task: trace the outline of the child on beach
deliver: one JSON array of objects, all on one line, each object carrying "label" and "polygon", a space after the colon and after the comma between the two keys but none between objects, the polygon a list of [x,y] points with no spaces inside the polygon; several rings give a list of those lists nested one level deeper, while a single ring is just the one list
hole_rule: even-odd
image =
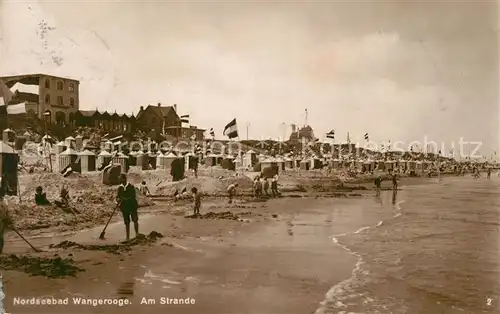
[{"label": "child on beach", "polygon": [[398,182],[396,173],[393,173],[392,176],[393,190],[397,190],[398,186]]},{"label": "child on beach", "polygon": [[263,187],[264,193],[267,198],[269,195],[268,191],[270,186],[267,178],[264,178]]},{"label": "child on beach", "polygon": [[11,226],[12,222],[8,214],[7,207],[3,200],[4,194],[4,189],[2,188],[0,192],[0,254],[4,253],[3,252],[4,242],[4,236],[5,230]]},{"label": "child on beach", "polygon": [[382,181],[380,176],[377,176],[375,179],[374,183],[376,188],[377,195],[380,195],[381,187],[381,181]]},{"label": "child on beach", "polygon": [[231,204],[237,188],[238,184],[232,184],[228,186],[227,190],[229,199],[228,203]]},{"label": "child on beach", "polygon": [[194,212],[193,216],[197,216],[200,215],[201,199],[201,194],[196,187],[192,187],[191,191],[193,195],[194,203]]},{"label": "child on beach", "polygon": [[127,176],[124,174],[120,174],[120,180],[121,184],[118,188],[116,198],[116,202],[120,208],[122,212],[123,217],[126,231],[126,240],[128,241],[130,238],[130,223],[133,222],[134,226],[135,235],[137,236],[139,232],[138,213],[138,203],[136,197],[136,191],[134,186],[127,181]]},{"label": "child on beach", "polygon": [[151,194],[149,190],[148,186],[147,186],[145,181],[142,181],[139,189],[140,193],[145,196],[151,196]]},{"label": "child on beach", "polygon": [[278,197],[279,195],[278,188],[277,175],[275,175],[271,183],[271,190],[273,197]]}]

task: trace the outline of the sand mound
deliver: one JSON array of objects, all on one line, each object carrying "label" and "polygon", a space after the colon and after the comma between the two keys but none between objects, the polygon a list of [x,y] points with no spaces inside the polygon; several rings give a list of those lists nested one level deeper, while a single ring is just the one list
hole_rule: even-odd
[{"label": "sand mound", "polygon": [[238,184],[238,189],[243,190],[247,190],[252,188],[252,180],[246,176],[240,175],[236,176],[234,172],[230,172],[230,175],[226,176],[210,177],[212,176],[203,176],[199,175],[198,178],[190,177],[178,182],[162,182],[153,193],[157,195],[173,195],[176,190],[181,191],[185,186],[189,193],[192,187],[197,187],[199,191],[205,195],[215,196],[226,195],[227,187],[231,184]]},{"label": "sand mound", "polygon": [[70,276],[75,277],[79,272],[83,272],[85,270],[74,265],[74,261],[71,259],[64,259],[57,257],[52,259],[48,258],[23,256],[19,257],[15,255],[10,255],[8,256],[0,256],[0,267],[5,270],[11,270],[22,271],[34,276],[44,276],[50,278],[61,278]]},{"label": "sand mound", "polygon": [[[90,227],[104,222],[109,216],[115,207],[116,186],[106,186],[102,184],[101,172],[85,175],[74,173],[65,178],[60,173],[44,173],[31,175],[20,176],[21,196],[21,204],[16,197],[9,200],[9,211],[18,229],[37,229],[56,226],[65,226],[72,229]],[[63,185],[68,188],[70,196],[70,209],[62,209],[54,205],[46,206],[37,206],[34,202],[35,188],[42,185],[49,201],[59,200],[60,189]],[[149,206],[154,204],[151,200],[138,194],[139,207]]]},{"label": "sand mound", "polygon": [[239,220],[241,215],[242,216],[247,215],[252,215],[252,213],[251,212],[247,212],[238,214],[238,215],[228,211],[224,212],[217,213],[211,212],[209,212],[205,214],[201,215],[194,215],[188,216],[185,218],[202,219],[206,219],[225,220]]},{"label": "sand mound", "polygon": [[71,241],[63,241],[58,244],[54,245],[50,245],[50,248],[56,248],[65,249],[72,248],[84,250],[97,251],[103,251],[114,254],[121,254],[119,253],[130,251],[133,246],[142,245],[149,245],[154,243],[163,238],[162,234],[155,231],[152,231],[149,235],[139,234],[134,238],[128,241],[125,241],[119,244],[101,245],[85,245],[81,244]]}]

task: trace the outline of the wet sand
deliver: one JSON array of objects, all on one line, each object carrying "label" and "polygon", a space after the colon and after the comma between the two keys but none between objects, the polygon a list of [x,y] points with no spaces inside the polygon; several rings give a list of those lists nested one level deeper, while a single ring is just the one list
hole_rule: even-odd
[{"label": "wet sand", "polygon": [[[161,242],[151,247],[136,247],[131,252],[116,256],[108,253],[68,250],[43,254],[49,255],[58,254],[64,257],[70,254],[86,271],[75,278],[51,280],[41,277],[32,277],[20,272],[5,272],[4,279],[6,298],[4,303],[8,311],[15,312],[89,313],[147,311],[151,313],[164,313],[171,310],[177,313],[286,313],[301,313],[314,312],[330,287],[350,276],[356,260],[331,242],[331,235],[356,228],[362,223],[359,216],[349,217],[348,209],[359,205],[364,200],[318,199],[282,199],[264,203],[227,208],[221,204],[205,204],[209,211],[254,212],[242,221],[226,220],[189,219],[179,215],[165,214],[157,216],[142,216],[142,227],[144,233],[155,230],[165,235]],[[110,226],[104,242],[94,239],[100,234],[100,229],[80,233],[68,239],[80,243],[116,243],[123,235],[123,226],[118,223]],[[71,297],[68,305],[46,307],[13,305],[13,297],[38,297],[46,295],[61,298]],[[71,296],[80,295],[98,299],[126,297],[133,303],[129,307],[105,306],[97,307],[72,304]],[[160,305],[161,297],[180,298],[194,298],[197,302],[193,305]],[[41,246],[59,242],[59,237],[33,239],[35,244]],[[155,299],[157,304],[140,304],[142,298]],[[20,244],[7,248],[7,252],[21,250]]]},{"label": "wet sand", "polygon": [[[239,220],[193,219],[185,218],[187,205],[166,213],[149,213],[141,215],[141,232],[146,234],[154,230],[166,236],[155,245],[134,247],[131,251],[117,255],[101,252],[68,249],[62,250],[48,249],[49,245],[68,240],[83,244],[114,244],[123,239],[124,226],[118,221],[108,227],[105,241],[97,240],[103,226],[73,235],[43,235],[30,239],[36,245],[50,252],[35,255],[70,257],[86,270],[75,278],[49,279],[42,277],[31,277],[24,273],[13,271],[4,272],[5,306],[8,312],[19,313],[45,312],[58,313],[105,313],[146,311],[150,313],[201,313],[313,313],[325,298],[325,293],[333,286],[351,276],[357,259],[332,242],[332,235],[352,232],[373,221],[369,210],[375,203],[372,198],[371,184],[367,184],[368,190],[363,192],[364,197],[314,197],[284,198],[267,202],[243,203],[228,206],[223,199],[207,198],[201,213],[229,211],[242,214]],[[45,306],[13,305],[14,298],[38,298],[42,297],[69,298],[69,305]],[[125,298],[133,304],[124,306],[110,305],[98,306],[73,304],[72,297],[92,298],[97,300]],[[26,245],[14,236],[10,236],[6,248],[6,253],[22,253],[27,251]],[[163,298],[194,298],[196,304],[176,305],[160,304]],[[407,179],[410,184],[420,182],[424,179]],[[161,209],[161,202],[156,206]]]}]

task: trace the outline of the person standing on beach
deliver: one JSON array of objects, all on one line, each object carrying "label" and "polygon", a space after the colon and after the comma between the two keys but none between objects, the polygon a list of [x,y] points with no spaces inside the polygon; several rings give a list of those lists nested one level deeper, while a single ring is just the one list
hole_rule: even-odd
[{"label": "person standing on beach", "polygon": [[279,195],[278,188],[277,175],[275,175],[272,180],[271,185],[271,190],[273,197],[278,197]]},{"label": "person standing on beach", "polygon": [[4,234],[7,228],[11,227],[12,226],[12,222],[8,214],[7,205],[4,203],[3,198],[5,193],[3,188],[1,188],[0,195],[0,254],[4,253],[3,252],[4,244]]},{"label": "person standing on beach", "polygon": [[381,191],[381,177],[379,174],[375,179],[374,184],[375,182],[376,192],[377,196],[379,196]]},{"label": "person standing on beach", "polygon": [[269,197],[269,193],[268,191],[270,186],[267,178],[264,178],[263,187],[264,193],[266,197]]},{"label": "person standing on beach", "polygon": [[198,216],[200,215],[201,199],[201,194],[196,187],[192,187],[191,191],[193,195],[194,203],[194,208],[193,206],[194,212],[193,216]]},{"label": "person standing on beach", "polygon": [[235,194],[236,190],[236,189],[238,186],[238,184],[230,184],[227,189],[227,191],[229,199],[228,203],[231,204],[232,204],[233,198]]},{"label": "person standing on beach", "polygon": [[398,181],[397,176],[394,172],[392,175],[393,190],[397,190],[398,186]]},{"label": "person standing on beach", "polygon": [[151,196],[151,192],[150,192],[148,187],[145,181],[142,181],[139,189],[140,193],[145,196]]},{"label": "person standing on beach", "polygon": [[135,234],[137,236],[139,232],[138,213],[138,204],[136,196],[136,191],[134,186],[128,182],[125,174],[120,174],[120,180],[121,184],[118,188],[117,192],[116,201],[122,212],[123,217],[126,230],[126,240],[130,240],[130,226],[131,220],[134,224],[134,228]]},{"label": "person standing on beach", "polygon": [[254,190],[255,196],[256,198],[260,198],[262,194],[262,184],[258,175],[255,179],[254,184]]},{"label": "person standing on beach", "polygon": [[491,178],[491,167],[488,167],[487,174],[487,179],[490,180]]}]

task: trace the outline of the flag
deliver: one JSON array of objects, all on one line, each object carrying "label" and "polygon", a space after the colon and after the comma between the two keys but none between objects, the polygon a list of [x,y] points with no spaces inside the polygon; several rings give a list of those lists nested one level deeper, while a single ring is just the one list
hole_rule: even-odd
[{"label": "flag", "polygon": [[0,106],[5,106],[12,100],[13,96],[13,94],[5,84],[3,81],[0,81]]},{"label": "flag", "polygon": [[234,119],[226,125],[222,134],[229,137],[229,139],[236,138],[238,137],[238,132],[236,119]]},{"label": "flag", "polygon": [[351,141],[350,138],[349,131],[347,134],[347,142],[349,145]]},{"label": "flag", "polygon": [[327,133],[326,136],[326,137],[331,139],[335,139],[335,132],[333,129]]},{"label": "flag", "polygon": [[369,141],[369,137],[368,133],[365,133],[364,138],[366,141]]},{"label": "flag", "polygon": [[26,113],[26,105],[23,101],[23,103],[15,104],[8,105],[6,109],[8,114],[22,114]]},{"label": "flag", "polygon": [[215,137],[215,133],[213,128],[211,128],[210,131],[210,135],[213,139]]},{"label": "flag", "polygon": [[13,93],[26,93],[38,95],[39,93],[39,86],[37,85],[31,85],[23,84],[19,82],[16,82],[10,89],[10,91]]},{"label": "flag", "polygon": [[181,119],[181,123],[189,123],[189,117],[191,116],[187,115],[183,115],[179,118]]},{"label": "flag", "polygon": [[192,142],[193,141],[196,140],[196,136],[194,133],[191,137]]}]

